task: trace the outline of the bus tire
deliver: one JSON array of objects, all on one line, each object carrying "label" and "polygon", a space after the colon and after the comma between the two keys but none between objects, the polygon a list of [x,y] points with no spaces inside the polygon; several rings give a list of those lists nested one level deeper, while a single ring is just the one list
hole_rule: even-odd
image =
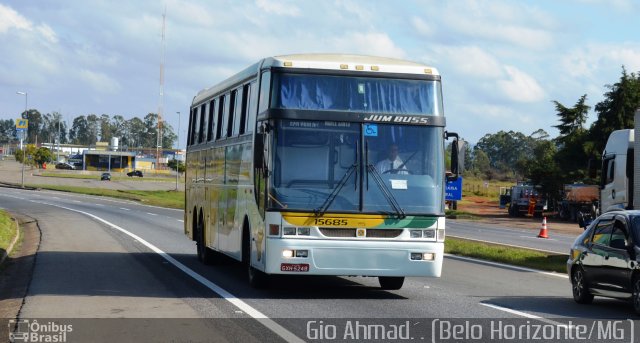
[{"label": "bus tire", "polygon": [[405,278],[403,277],[386,277],[380,276],[379,278],[378,276],[379,283],[381,288],[385,290],[399,290],[403,285]]},{"label": "bus tire", "polygon": [[204,220],[201,212],[198,220],[196,228],[197,234],[197,242],[196,240],[197,248],[197,252],[198,260],[204,264],[209,265],[214,264],[215,260],[215,252],[208,248],[205,243]]},{"label": "bus tire", "polygon": [[269,276],[265,273],[251,266],[251,245],[250,230],[247,217],[246,216],[243,223],[242,240],[242,261],[243,265],[247,268],[248,272],[248,277],[249,285],[254,288],[267,288],[269,285]]}]

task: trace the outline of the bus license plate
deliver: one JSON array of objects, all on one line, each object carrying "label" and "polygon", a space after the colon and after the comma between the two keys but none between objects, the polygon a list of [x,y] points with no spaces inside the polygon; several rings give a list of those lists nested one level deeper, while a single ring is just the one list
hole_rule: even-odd
[{"label": "bus license plate", "polygon": [[286,272],[308,272],[309,270],[309,264],[296,264],[282,263],[281,266],[281,271]]}]

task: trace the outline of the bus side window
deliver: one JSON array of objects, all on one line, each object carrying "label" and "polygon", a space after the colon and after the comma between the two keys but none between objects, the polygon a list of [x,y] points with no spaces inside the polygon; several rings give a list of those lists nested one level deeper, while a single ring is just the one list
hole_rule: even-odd
[{"label": "bus side window", "polygon": [[214,111],[216,107],[215,104],[215,100],[211,100],[209,103],[209,108],[208,115],[209,121],[208,119],[207,141],[211,141],[214,137],[213,136],[215,123],[214,122]]},{"label": "bus side window", "polygon": [[243,111],[242,104],[244,97],[244,91],[243,93],[244,88],[239,88],[234,91],[236,94],[234,97],[234,102],[232,105],[234,113],[234,119],[232,135],[235,137],[242,133],[243,133],[242,127],[244,124],[244,115]]},{"label": "bus side window", "polygon": [[217,119],[216,136],[216,140],[221,139],[222,137],[222,129],[224,125],[223,121],[224,113],[224,106],[226,98],[225,94],[218,99]]},{"label": "bus side window", "polygon": [[198,138],[199,137],[198,143],[202,143],[207,140],[206,139],[206,135],[205,137],[207,125],[206,108],[206,103],[203,103],[200,108],[200,122]]},{"label": "bus side window", "polygon": [[192,138],[192,144],[197,144],[199,141],[198,135],[199,129],[199,123],[198,108],[194,106],[192,115],[193,117]]},{"label": "bus side window", "polygon": [[262,77],[260,88],[259,101],[259,114],[267,110],[269,106],[270,95],[271,83],[271,77],[270,72],[266,71],[268,72],[263,72]]},{"label": "bus side window", "polygon": [[248,105],[248,101],[250,89],[249,84],[244,84],[242,91],[242,97],[240,110],[239,131],[240,136],[246,132],[247,132],[247,121]]},{"label": "bus side window", "polygon": [[226,119],[227,121],[226,133],[226,137],[232,137],[233,135],[233,126],[234,122],[235,106],[237,95],[237,90],[233,90],[231,93],[230,97],[230,101],[228,103],[228,107]]},{"label": "bus side window", "polygon": [[250,83],[248,91],[248,97],[247,95],[248,103],[248,112],[246,128],[246,132],[252,132],[255,130],[256,124],[257,101],[258,101],[256,88],[258,82],[254,81]]},{"label": "bus side window", "polygon": [[187,140],[187,145],[192,145],[193,141],[193,135],[192,131],[193,123],[193,109],[191,109],[189,117],[188,132],[187,130],[188,135]]}]

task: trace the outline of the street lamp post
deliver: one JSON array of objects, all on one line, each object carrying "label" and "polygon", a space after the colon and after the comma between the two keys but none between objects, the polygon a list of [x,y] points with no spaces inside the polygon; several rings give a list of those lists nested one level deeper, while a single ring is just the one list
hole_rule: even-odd
[{"label": "street lamp post", "polygon": [[175,190],[178,191],[179,175],[179,162],[177,158],[177,156],[179,149],[179,142],[180,122],[180,113],[179,111],[175,113],[177,113],[179,118],[177,135],[176,152],[176,153],[174,156],[174,157],[176,161],[176,183]]},{"label": "street lamp post", "polygon": [[[21,178],[21,187],[23,188],[25,187],[24,176],[26,158],[24,146],[22,141],[23,141],[25,134],[26,136],[26,131],[23,131],[23,133],[21,139],[22,159],[23,159],[22,163]],[[18,91],[17,94],[24,95],[25,97],[25,117],[27,114],[28,94],[25,90],[25,92]]]}]

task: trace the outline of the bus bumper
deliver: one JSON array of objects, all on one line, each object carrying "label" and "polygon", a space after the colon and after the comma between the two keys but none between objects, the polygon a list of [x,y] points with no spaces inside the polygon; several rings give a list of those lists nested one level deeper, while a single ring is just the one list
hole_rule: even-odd
[{"label": "bus bumper", "polygon": [[[353,276],[423,276],[440,277],[441,273],[444,249],[444,242],[431,242],[355,241],[288,239],[268,239],[266,243],[270,254],[266,254],[265,273],[270,274],[287,274]],[[411,253],[433,254],[433,260],[411,260]],[[307,257],[295,257],[295,251],[307,250]],[[294,257],[283,257],[283,251],[290,250],[294,251]]]}]

